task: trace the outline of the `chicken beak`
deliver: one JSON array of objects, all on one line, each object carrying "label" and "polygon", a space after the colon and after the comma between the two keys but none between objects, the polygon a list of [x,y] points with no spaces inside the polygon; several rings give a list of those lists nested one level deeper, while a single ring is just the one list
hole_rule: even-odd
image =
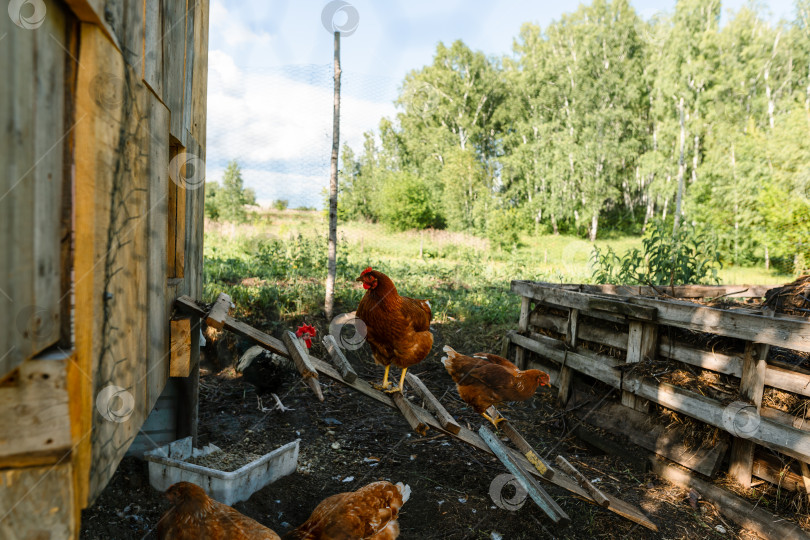
[{"label": "chicken beak", "polygon": [[359,282],[363,281],[363,277],[361,276],[357,278],[356,277],[355,281]]}]

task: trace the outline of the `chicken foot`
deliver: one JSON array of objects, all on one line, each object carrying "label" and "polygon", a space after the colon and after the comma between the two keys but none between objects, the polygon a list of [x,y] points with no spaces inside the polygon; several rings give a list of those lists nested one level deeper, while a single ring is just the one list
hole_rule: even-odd
[{"label": "chicken foot", "polygon": [[264,413],[271,412],[275,410],[278,410],[282,412],[292,411],[293,409],[285,406],[281,401],[279,397],[275,393],[271,393],[271,396],[275,399],[276,405],[270,408],[264,407],[260,396],[257,395],[258,407],[259,410]]},{"label": "chicken foot", "polygon": [[382,385],[373,384],[373,387],[378,390],[384,391],[388,391],[389,387],[393,384],[388,381],[388,377],[390,368],[390,364],[385,366],[385,370]]}]

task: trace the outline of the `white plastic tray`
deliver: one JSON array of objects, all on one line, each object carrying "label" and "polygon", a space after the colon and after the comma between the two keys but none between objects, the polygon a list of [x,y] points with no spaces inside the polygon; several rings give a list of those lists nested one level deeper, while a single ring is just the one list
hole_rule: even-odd
[{"label": "white plastic tray", "polygon": [[169,444],[144,453],[144,458],[148,461],[150,484],[159,491],[164,491],[174,483],[182,481],[188,481],[203,487],[211,497],[227,505],[246,500],[254,493],[280,478],[296,471],[299,451],[300,438],[291,442],[234,471],[226,472],[184,462],[188,458],[206,455],[221,450],[213,444],[200,449],[193,449],[191,436]]}]

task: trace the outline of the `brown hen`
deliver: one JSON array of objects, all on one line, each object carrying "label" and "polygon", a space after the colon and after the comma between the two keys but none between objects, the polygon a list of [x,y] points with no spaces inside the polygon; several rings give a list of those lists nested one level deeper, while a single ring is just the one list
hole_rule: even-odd
[{"label": "brown hen", "polygon": [[209,497],[201,487],[189,482],[179,482],[170,486],[165,495],[173,505],[161,518],[157,527],[158,540],[280,540],[279,536],[272,530],[232,508]]},{"label": "brown hen", "polygon": [[448,346],[443,349],[447,356],[442,358],[443,365],[456,383],[460,397],[477,412],[496,426],[503,418],[494,419],[485,412],[493,404],[509,401],[523,401],[532,397],[540,385],[549,385],[549,376],[544,372],[534,369],[522,371],[507,359],[489,353],[476,353],[472,356],[464,356]]},{"label": "brown hen", "polygon": [[429,302],[399,295],[396,287],[390,278],[381,272],[372,270],[369,266],[355,281],[361,281],[366,291],[357,308],[356,315],[366,326],[366,339],[371,348],[374,361],[385,367],[382,389],[387,391],[390,383],[388,381],[389,369],[392,364],[402,369],[399,386],[391,391],[402,391],[407,368],[421,362],[429,353],[433,344],[433,337],[430,331],[430,323],[432,314]]},{"label": "brown hen", "polygon": [[399,483],[395,485],[385,481],[379,481],[367,485],[353,492],[342,493],[330,496],[319,504],[306,522],[286,535],[284,539],[295,540],[348,540],[352,539],[393,540],[399,536],[399,525],[397,519],[400,509],[408,499],[411,491],[409,486]]}]

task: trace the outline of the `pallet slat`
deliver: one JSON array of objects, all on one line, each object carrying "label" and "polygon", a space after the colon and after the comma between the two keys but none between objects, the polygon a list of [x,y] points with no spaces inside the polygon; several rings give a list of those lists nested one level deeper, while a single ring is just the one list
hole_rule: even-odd
[{"label": "pallet slat", "polygon": [[[655,383],[627,374],[623,379],[616,367],[621,364],[615,359],[580,348],[574,351],[567,351],[567,365],[616,388],[629,391],[640,397],[657,403],[665,407],[700,420],[715,427],[726,430],[725,407],[718,402],[702,395],[667,383]],[[806,461],[810,461],[810,433],[787,426],[763,415],[756,431],[748,438],[757,443]],[[537,353],[543,357],[561,363],[566,354],[563,342],[543,336],[537,336],[533,339],[511,332],[510,337],[513,343]]]},{"label": "pallet slat", "polygon": [[519,465],[501,442],[486,426],[482,425],[479,430],[479,435],[496,456],[504,465],[510,473],[516,477],[521,485],[528,493],[532,499],[546,514],[554,523],[570,524],[570,518],[567,514],[535,480]]}]

